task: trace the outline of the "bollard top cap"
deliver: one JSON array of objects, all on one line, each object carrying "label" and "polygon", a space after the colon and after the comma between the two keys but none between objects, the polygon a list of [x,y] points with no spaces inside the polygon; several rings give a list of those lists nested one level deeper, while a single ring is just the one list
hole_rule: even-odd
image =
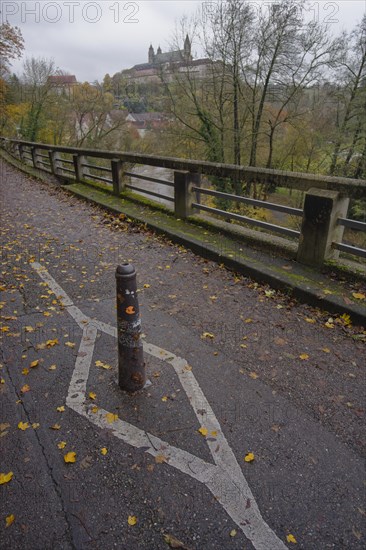
[{"label": "bollard top cap", "polygon": [[135,269],[132,264],[126,263],[125,263],[121,265],[118,265],[116,271],[116,275],[125,276],[127,276],[135,274]]}]

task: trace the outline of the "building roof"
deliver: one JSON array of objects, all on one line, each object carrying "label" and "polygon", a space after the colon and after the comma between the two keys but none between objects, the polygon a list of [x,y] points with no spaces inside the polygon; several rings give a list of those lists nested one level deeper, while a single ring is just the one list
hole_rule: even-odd
[{"label": "building roof", "polygon": [[160,121],[164,119],[166,119],[166,115],[164,113],[152,112],[147,112],[143,113],[129,113],[128,118],[134,117],[132,118],[137,122],[145,122]]},{"label": "building roof", "polygon": [[132,69],[127,69],[130,70],[145,70],[147,69],[154,68],[155,65],[154,64],[146,63],[141,63],[143,64],[138,64],[132,67]]},{"label": "building roof", "polygon": [[68,85],[72,84],[76,84],[77,82],[75,75],[54,75],[48,77],[48,81],[50,84],[54,84],[59,86],[68,84]]},{"label": "building roof", "polygon": [[178,50],[179,51],[174,51],[162,53],[157,53],[155,57],[155,63],[159,64],[164,63],[175,62],[179,62],[183,60],[184,58],[184,51]]}]

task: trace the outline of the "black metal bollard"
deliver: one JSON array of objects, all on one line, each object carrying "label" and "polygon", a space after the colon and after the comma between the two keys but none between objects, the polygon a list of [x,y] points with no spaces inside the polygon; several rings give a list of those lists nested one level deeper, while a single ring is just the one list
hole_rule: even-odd
[{"label": "black metal bollard", "polygon": [[116,273],[117,295],[117,320],[118,342],[118,353],[119,369],[118,382],[121,389],[130,392],[134,392],[143,388],[146,382],[145,365],[143,357],[143,348],[141,340],[141,322],[139,312],[139,306],[137,294],[136,272],[133,265],[126,263],[117,267]]}]

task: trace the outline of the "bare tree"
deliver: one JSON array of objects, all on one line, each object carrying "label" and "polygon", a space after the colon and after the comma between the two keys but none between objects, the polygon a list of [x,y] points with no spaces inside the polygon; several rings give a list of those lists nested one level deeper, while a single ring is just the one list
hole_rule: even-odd
[{"label": "bare tree", "polygon": [[102,86],[97,83],[93,84],[85,83],[75,87],[69,102],[69,113],[70,123],[73,127],[70,133],[70,139],[73,145],[80,146],[90,145],[97,146],[106,145],[108,137],[112,141],[109,144],[118,142],[120,129],[126,124],[125,116],[122,111],[113,112],[113,95],[109,93],[105,93]]},{"label": "bare tree", "polygon": [[218,3],[215,10],[210,11],[205,23],[205,50],[210,59],[218,64],[221,74],[214,74],[213,82],[221,81],[218,91],[218,96],[221,100],[219,104],[229,103],[231,112],[233,143],[233,163],[241,165],[241,136],[248,112],[244,104],[240,105],[240,98],[244,92],[241,71],[243,57],[251,51],[253,38],[254,11],[248,3],[242,0],[232,0],[228,2],[222,2]]},{"label": "bare tree", "polygon": [[351,160],[356,152],[359,156],[353,175],[360,178],[365,165],[366,145],[366,14],[362,21],[350,35],[345,37],[344,52],[343,59],[338,63],[339,68],[338,77],[341,83],[339,87],[340,112],[337,124],[337,130],[329,173],[333,175],[338,171],[345,175],[349,174]]},{"label": "bare tree", "polygon": [[21,128],[21,132],[23,137],[32,141],[38,140],[40,130],[45,122],[45,117],[48,103],[52,100],[51,88],[49,77],[55,74],[56,68],[53,60],[39,57],[39,58],[30,57],[26,59],[24,63],[24,70],[21,81],[22,81],[24,97],[29,105],[29,109]]}]

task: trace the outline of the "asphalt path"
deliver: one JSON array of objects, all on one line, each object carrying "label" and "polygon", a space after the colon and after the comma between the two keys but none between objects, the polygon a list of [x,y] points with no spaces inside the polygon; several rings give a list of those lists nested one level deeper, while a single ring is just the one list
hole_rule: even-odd
[{"label": "asphalt path", "polygon": [[[360,549],[365,547],[364,419],[365,361],[361,328],[351,327],[346,319],[332,317],[230,272],[121,218],[115,218],[51,185],[38,182],[1,163],[1,287],[0,451],[0,548],[40,549],[160,549],[169,548],[210,549]],[[152,384],[136,395],[127,395],[117,385],[117,347],[115,335],[115,266],[128,260],[137,269],[147,375]]]}]

